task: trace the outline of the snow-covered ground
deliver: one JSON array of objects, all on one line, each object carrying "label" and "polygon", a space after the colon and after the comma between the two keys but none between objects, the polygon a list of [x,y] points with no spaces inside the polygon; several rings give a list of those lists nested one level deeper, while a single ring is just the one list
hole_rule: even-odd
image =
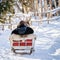
[{"label": "snow-covered ground", "polygon": [[[12,53],[10,49],[11,49],[10,44],[9,38],[11,31],[12,30],[8,30],[0,31],[0,60],[60,60],[60,20],[59,22],[60,19],[57,20],[57,18],[54,22],[54,20],[49,22],[51,23],[49,24],[46,23],[48,22],[43,22],[43,24],[39,24],[39,26],[36,26],[36,28],[34,30],[37,37],[36,41],[35,42],[35,50],[31,55],[27,55],[26,53],[26,55],[22,55],[18,54],[17,55]],[[37,23],[33,23],[33,24],[38,25]]]}]

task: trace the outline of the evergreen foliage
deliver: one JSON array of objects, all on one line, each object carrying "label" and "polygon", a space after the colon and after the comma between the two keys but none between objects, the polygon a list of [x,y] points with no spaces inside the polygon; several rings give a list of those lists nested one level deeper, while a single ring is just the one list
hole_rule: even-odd
[{"label": "evergreen foliage", "polygon": [[[0,0],[0,19],[2,19],[3,19],[5,15],[9,12],[10,13],[14,13],[13,2],[15,1],[11,0]],[[1,23],[1,20],[0,21]]]}]

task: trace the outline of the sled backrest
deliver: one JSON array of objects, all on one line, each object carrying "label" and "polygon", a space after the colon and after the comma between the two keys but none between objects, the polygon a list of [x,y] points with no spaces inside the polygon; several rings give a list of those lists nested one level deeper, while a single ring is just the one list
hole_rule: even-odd
[{"label": "sled backrest", "polygon": [[32,39],[27,39],[25,40],[13,40],[13,46],[32,46]]}]

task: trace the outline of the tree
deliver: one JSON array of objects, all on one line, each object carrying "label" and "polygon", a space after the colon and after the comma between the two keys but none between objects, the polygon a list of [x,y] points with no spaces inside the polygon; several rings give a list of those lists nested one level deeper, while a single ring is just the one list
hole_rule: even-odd
[{"label": "tree", "polygon": [[4,22],[5,20],[4,21],[4,16],[8,13],[14,13],[14,11],[13,4],[14,0],[0,0],[0,22]]},{"label": "tree", "polygon": [[25,13],[25,12],[28,13],[28,9],[32,9],[34,0],[19,0],[22,5],[22,12]]}]

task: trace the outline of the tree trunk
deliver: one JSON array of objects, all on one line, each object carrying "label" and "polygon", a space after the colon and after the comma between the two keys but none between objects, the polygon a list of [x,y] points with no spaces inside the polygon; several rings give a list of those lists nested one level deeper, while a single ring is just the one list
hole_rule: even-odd
[{"label": "tree trunk", "polygon": [[[49,0],[50,10],[52,10],[52,0]],[[50,12],[50,19],[52,16],[52,12]]]},{"label": "tree trunk", "polygon": [[9,22],[10,26],[9,24],[9,29],[13,30],[12,29],[11,18],[11,16],[9,16]]},{"label": "tree trunk", "polygon": [[[55,8],[57,7],[57,4],[56,3],[57,3],[56,0],[54,0]],[[56,15],[58,16],[59,15],[59,12],[57,10]],[[60,1],[60,0],[59,1]],[[60,2],[59,3],[60,3]]]},{"label": "tree trunk", "polygon": [[42,15],[43,11],[42,4],[42,0],[40,0],[40,11],[39,15],[40,19],[40,23],[42,23],[42,20],[43,16]]},{"label": "tree trunk", "polygon": [[[50,12],[47,12],[48,11],[48,7],[47,0],[44,0],[44,10],[48,13],[46,13],[47,15],[47,20],[48,24],[49,24]],[[48,1],[48,3],[49,3],[49,2]]]},{"label": "tree trunk", "polygon": [[38,6],[38,0],[35,0],[34,3],[34,7],[35,11],[34,9],[34,15],[37,16]]},{"label": "tree trunk", "polygon": [[48,1],[44,0],[44,10],[47,11],[48,7],[47,9],[48,5],[47,7],[47,2]]},{"label": "tree trunk", "polygon": [[54,0],[54,3],[56,9],[56,0]]},{"label": "tree trunk", "polygon": [[59,4],[59,8],[60,6],[60,0],[58,0]]}]

